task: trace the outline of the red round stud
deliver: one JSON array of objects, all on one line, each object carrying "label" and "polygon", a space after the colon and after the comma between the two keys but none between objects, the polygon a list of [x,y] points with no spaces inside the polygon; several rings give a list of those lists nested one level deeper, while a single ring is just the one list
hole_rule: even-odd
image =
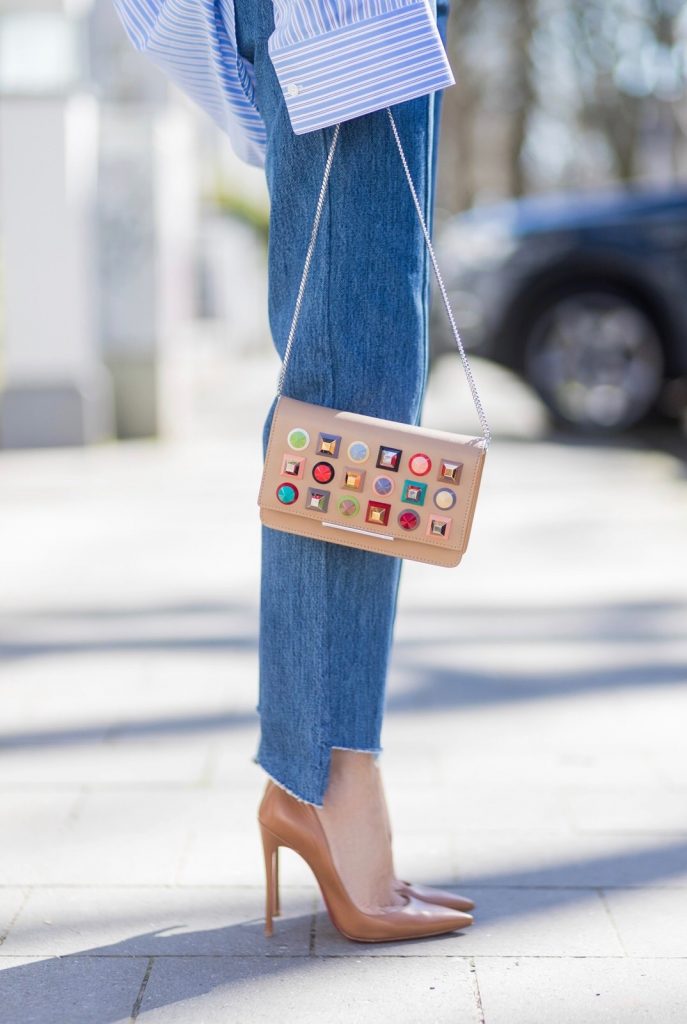
[{"label": "red round stud", "polygon": [[329,483],[334,478],[335,472],[333,467],[328,462],[318,462],[313,468],[312,473],[314,478],[318,483],[325,484]]},{"label": "red round stud", "polygon": [[399,525],[405,530],[410,531],[414,530],[418,527],[420,520],[419,514],[411,510],[405,510],[399,514],[398,519]]}]

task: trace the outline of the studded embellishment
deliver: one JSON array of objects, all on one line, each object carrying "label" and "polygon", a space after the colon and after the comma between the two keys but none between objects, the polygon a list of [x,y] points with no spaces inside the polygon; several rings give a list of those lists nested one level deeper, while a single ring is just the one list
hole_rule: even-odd
[{"label": "studded embellishment", "polygon": [[322,461],[315,464],[312,471],[313,478],[320,484],[327,484],[331,482],[336,474],[333,466],[326,462]]},{"label": "studded embellishment", "polygon": [[306,503],[306,507],[315,511],[326,512],[328,508],[330,493],[329,491],[312,488],[308,488]]},{"label": "studded embellishment", "polygon": [[344,478],[342,483],[342,487],[348,490],[353,490],[358,491],[363,490],[365,478],[365,472],[358,470],[347,468],[344,471]]},{"label": "studded embellishment", "polygon": [[282,483],[277,489],[276,494],[278,499],[282,504],[289,505],[293,504],[298,499],[299,493],[297,488],[293,484],[287,483]]},{"label": "studded embellishment", "polygon": [[409,462],[410,471],[416,476],[424,476],[431,470],[432,462],[428,455],[421,453],[416,453],[410,457]]},{"label": "studded embellishment", "polygon": [[426,534],[430,536],[447,539],[449,535],[452,521],[450,517],[444,517],[430,516]]},{"label": "studded embellishment", "polygon": [[302,428],[294,428],[289,433],[287,437],[287,442],[290,448],[299,451],[307,448],[310,442],[310,437],[307,431]]},{"label": "studded embellishment", "polygon": [[455,484],[459,484],[462,471],[463,464],[446,460],[440,460],[438,479]]},{"label": "studded embellishment", "polygon": [[348,448],[348,455],[351,461],[358,463],[365,462],[369,456],[369,447],[365,442],[359,441],[355,441],[350,444]]},{"label": "studded embellishment", "polygon": [[303,478],[305,463],[305,458],[291,455],[285,454],[282,461],[281,471],[281,475],[286,475],[298,478]]},{"label": "studded embellishment", "polygon": [[420,525],[420,517],[418,513],[413,510],[408,509],[401,512],[398,516],[398,523],[405,531],[413,531]]},{"label": "studded embellishment", "polygon": [[365,518],[366,522],[386,526],[388,522],[391,506],[390,504],[373,501],[369,501]]},{"label": "studded embellishment", "polygon": [[441,488],[435,492],[433,500],[435,505],[442,510],[449,510],[455,505],[457,498],[456,492],[448,488]]},{"label": "studded embellishment", "polygon": [[389,477],[381,475],[376,477],[373,483],[373,488],[376,493],[381,496],[388,496],[394,489],[394,481]]},{"label": "studded embellishment", "polygon": [[350,496],[339,498],[338,509],[341,515],[349,517],[357,515],[360,510],[360,505],[357,498]]},{"label": "studded embellishment", "polygon": [[326,455],[331,458],[337,458],[341,441],[341,436],[325,433],[320,433],[318,438],[317,449],[317,454]]},{"label": "studded embellishment", "polygon": [[402,454],[402,450],[392,448],[385,446],[380,446],[376,463],[377,467],[394,472],[398,472]]},{"label": "studded embellishment", "polygon": [[423,483],[419,483],[412,480],[405,480],[402,495],[402,501],[422,506],[425,500],[427,485]]}]

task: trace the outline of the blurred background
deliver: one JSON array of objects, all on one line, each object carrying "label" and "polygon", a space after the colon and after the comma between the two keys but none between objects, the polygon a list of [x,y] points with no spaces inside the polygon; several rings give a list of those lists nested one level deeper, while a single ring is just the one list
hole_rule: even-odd
[{"label": "blurred background", "polygon": [[[0,7],[0,367],[0,447],[6,449],[224,430],[230,417],[233,367],[271,357],[265,310],[266,194],[261,172],[238,162],[225,139],[128,43],[109,0],[2,0]],[[678,422],[684,410],[687,373],[685,287],[687,279],[687,102],[685,98],[687,14],[679,0],[618,0],[580,4],[566,0],[461,0],[452,6],[447,43],[458,84],[444,98],[436,224],[441,260],[466,339],[472,348],[524,379],[558,425],[621,430],[658,412]],[[431,347],[435,364],[451,344],[441,311],[435,310]]]}]

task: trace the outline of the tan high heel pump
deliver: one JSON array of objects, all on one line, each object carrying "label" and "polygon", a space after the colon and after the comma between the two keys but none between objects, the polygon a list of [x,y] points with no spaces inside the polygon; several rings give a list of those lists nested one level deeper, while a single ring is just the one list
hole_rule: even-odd
[{"label": "tan high heel pump", "polygon": [[327,839],[314,807],[296,799],[274,783],[268,783],[258,813],[265,859],[266,891],[265,935],[273,935],[273,917],[279,915],[278,851],[280,846],[291,848],[305,860],[315,875],[332,923],[347,938],[361,942],[383,942],[443,934],[468,927],[473,921],[471,915],[442,906],[432,904],[404,894],[406,901],[403,906],[394,906],[374,914],[365,913],[354,904],[343,884],[334,864]]}]

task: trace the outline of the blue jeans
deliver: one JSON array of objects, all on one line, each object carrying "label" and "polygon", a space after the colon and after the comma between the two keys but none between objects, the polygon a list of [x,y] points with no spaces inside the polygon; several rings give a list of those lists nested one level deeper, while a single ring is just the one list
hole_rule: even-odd
[{"label": "blue jeans", "polygon": [[[327,199],[283,393],[310,402],[409,423],[418,423],[427,376],[429,280],[429,260],[385,110],[342,123]],[[293,535],[262,526],[259,655],[259,711],[261,734],[256,760],[274,780],[300,799],[321,807],[328,780],[331,749],[338,748],[380,753],[387,672],[391,649],[402,559]],[[283,356],[333,127],[295,136],[266,46],[273,29],[272,0],[234,0],[239,51],[254,64],[258,103],[267,128],[266,176],[270,197],[269,269],[269,320],[276,350]],[[393,111],[416,187],[426,215],[432,210],[439,93],[397,105]],[[276,400],[267,412],[262,439],[264,456]]]}]

